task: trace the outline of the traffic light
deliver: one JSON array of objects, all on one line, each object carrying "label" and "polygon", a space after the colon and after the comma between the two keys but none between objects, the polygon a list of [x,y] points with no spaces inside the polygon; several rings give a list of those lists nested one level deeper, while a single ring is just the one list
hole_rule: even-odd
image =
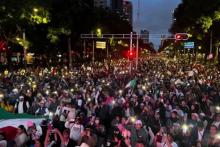
[{"label": "traffic light", "polygon": [[188,40],[189,37],[187,33],[176,33],[175,36],[175,40]]},{"label": "traffic light", "polygon": [[127,53],[128,58],[130,59],[134,59],[135,57],[135,52],[133,50],[129,50]]}]

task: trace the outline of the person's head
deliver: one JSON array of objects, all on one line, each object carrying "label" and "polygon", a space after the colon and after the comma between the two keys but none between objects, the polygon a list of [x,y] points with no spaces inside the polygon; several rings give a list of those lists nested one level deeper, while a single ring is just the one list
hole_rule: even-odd
[{"label": "person's head", "polygon": [[173,135],[170,133],[168,133],[167,135],[167,139],[171,144],[173,141]]},{"label": "person's head", "polygon": [[26,133],[26,130],[24,126],[23,125],[19,125],[17,131],[18,134]]},{"label": "person's head", "polygon": [[174,110],[171,114],[172,119],[173,118],[177,118],[178,113],[175,111]]},{"label": "person's head", "polygon": [[45,105],[45,103],[42,99],[40,102],[40,107],[44,107]]},{"label": "person's head", "polygon": [[193,113],[191,114],[191,118],[193,121],[197,121],[199,116],[198,115],[197,113]]},{"label": "person's head", "polygon": [[219,112],[216,116],[216,119],[214,119],[218,122],[220,122],[220,114]]},{"label": "person's head", "polygon": [[19,101],[24,101],[24,96],[19,96]]},{"label": "person's head", "polygon": [[35,140],[35,142],[34,147],[41,147],[41,144],[39,140]]},{"label": "person's head", "polygon": [[125,124],[127,120],[127,118],[126,117],[122,117],[121,122],[123,124]]},{"label": "person's head", "polygon": [[65,129],[63,132],[63,135],[64,139],[69,139],[70,131],[69,129]]},{"label": "person's head", "polygon": [[215,125],[211,125],[210,128],[210,135],[212,136],[217,134],[217,127]]},{"label": "person's head", "polygon": [[141,120],[137,120],[135,123],[135,127],[137,130],[141,129],[142,125],[142,121]]},{"label": "person's head", "polygon": [[137,142],[135,145],[135,147],[144,147],[144,144],[140,142]]},{"label": "person's head", "polygon": [[88,136],[92,135],[91,134],[91,129],[90,128],[86,128],[85,130],[85,134]]},{"label": "person's head", "polygon": [[120,121],[120,116],[116,116],[116,120],[119,121]]},{"label": "person's head", "polygon": [[81,124],[81,120],[80,117],[76,117],[75,121],[76,123],[77,124]]},{"label": "person's head", "polygon": [[184,106],[186,106],[186,102],[183,100],[182,102],[181,100],[181,105]]},{"label": "person's head", "polygon": [[100,120],[99,117],[96,117],[95,120],[95,124],[100,124]]},{"label": "person's head", "polygon": [[35,126],[34,122],[32,121],[27,121],[27,127],[30,128],[34,128]]},{"label": "person's head", "polygon": [[156,120],[157,118],[157,121],[160,117],[159,112],[155,112],[155,116],[154,116]]}]

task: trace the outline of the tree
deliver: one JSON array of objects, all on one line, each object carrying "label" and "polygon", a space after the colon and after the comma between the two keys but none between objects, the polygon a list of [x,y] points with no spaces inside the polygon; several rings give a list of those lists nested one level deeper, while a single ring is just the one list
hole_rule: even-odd
[{"label": "tree", "polygon": [[[27,0],[0,0],[0,37],[6,40],[8,44],[13,47],[16,45],[21,47],[28,44],[29,51],[39,54],[46,54],[49,58],[49,56],[53,56],[59,52],[63,53],[67,51],[67,38],[71,38],[74,51],[82,52],[81,47],[80,34],[85,33],[91,33],[93,29],[102,28],[102,33],[129,33],[132,29],[128,22],[123,20],[119,15],[109,10],[105,9],[98,8],[94,8],[93,4],[93,0],[47,0],[49,1],[37,0],[33,1]],[[25,29],[26,39],[23,41],[22,34]]]},{"label": "tree", "polygon": [[[220,20],[220,1],[218,0],[199,0],[195,1],[189,0],[182,0],[182,3],[176,8],[174,12],[174,16],[175,20],[170,29],[170,31],[174,34],[178,32],[186,32],[192,35],[190,39],[196,42],[196,44],[200,44],[204,47],[203,48],[202,52],[206,53],[206,57],[209,54],[210,50],[209,51],[211,33],[212,31],[213,39],[213,43],[215,48],[213,50],[214,55],[216,51],[216,46],[218,46],[220,40],[219,39],[219,35],[220,31],[217,25],[219,24]],[[220,59],[219,62],[220,64]]]}]

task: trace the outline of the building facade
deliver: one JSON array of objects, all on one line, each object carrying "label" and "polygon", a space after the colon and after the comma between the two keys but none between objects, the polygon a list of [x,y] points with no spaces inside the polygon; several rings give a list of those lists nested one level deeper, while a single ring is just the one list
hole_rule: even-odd
[{"label": "building facade", "polygon": [[102,8],[106,9],[104,8],[110,8],[111,6],[111,1],[109,0],[94,0],[94,7]]},{"label": "building facade", "polygon": [[143,43],[147,44],[148,42],[149,44],[149,31],[147,30],[141,30],[141,36],[140,36],[143,41]]},{"label": "building facade", "polygon": [[124,0],[123,3],[123,12],[125,20],[127,20],[132,26],[133,20],[133,16],[132,18],[133,12],[132,2],[129,0]]}]

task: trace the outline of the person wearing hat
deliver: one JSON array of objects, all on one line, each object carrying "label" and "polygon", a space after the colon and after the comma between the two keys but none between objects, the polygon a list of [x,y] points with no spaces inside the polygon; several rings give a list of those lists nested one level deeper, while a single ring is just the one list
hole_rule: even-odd
[{"label": "person wearing hat", "polygon": [[43,134],[43,132],[41,126],[34,123],[33,121],[29,120],[29,122],[28,120],[26,124],[27,128],[27,134],[29,139],[27,143],[27,146],[31,146],[34,145],[36,140],[40,140],[40,138]]},{"label": "person wearing hat", "polygon": [[148,133],[142,126],[142,121],[140,120],[136,120],[135,124],[131,126],[126,126],[126,127],[131,133],[131,142],[132,146],[135,146],[136,143],[140,141],[146,146],[148,145]]},{"label": "person wearing hat", "polygon": [[24,100],[24,96],[19,96],[19,98],[15,105],[15,113],[22,114],[27,112],[30,106],[28,101]]}]

